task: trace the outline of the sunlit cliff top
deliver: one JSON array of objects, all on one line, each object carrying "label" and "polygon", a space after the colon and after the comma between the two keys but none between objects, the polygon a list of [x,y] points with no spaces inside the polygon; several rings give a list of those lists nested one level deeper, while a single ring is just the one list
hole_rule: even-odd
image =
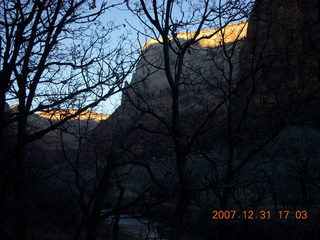
[{"label": "sunlit cliff top", "polygon": [[18,108],[19,105],[17,104],[15,104],[8,107],[11,109],[13,109]]},{"label": "sunlit cliff top", "polygon": [[[53,110],[45,112],[38,113],[39,116],[47,119],[56,120],[61,120],[68,116],[69,116],[76,113],[79,110],[71,109],[69,110]],[[105,120],[110,116],[107,114],[103,114],[94,112],[87,110],[86,110],[76,117],[71,119],[87,120],[89,119],[98,122],[104,120]],[[17,104],[13,105],[7,107],[11,110],[17,110],[17,109],[19,105]]]},{"label": "sunlit cliff top", "polygon": [[[196,39],[198,40],[197,44],[201,47],[214,47],[222,45],[224,43],[230,43],[235,41],[240,40],[246,37],[247,31],[248,22],[239,22],[241,23],[231,24],[223,28],[218,28],[207,30],[202,30]],[[190,39],[194,36],[195,32],[185,32],[177,34],[176,38],[181,39]],[[161,37],[157,39],[152,39],[148,40],[146,44],[141,48],[144,50],[151,45],[163,42]],[[171,36],[170,39],[174,39]]]},{"label": "sunlit cliff top", "polygon": [[[53,111],[46,112],[42,112],[38,114],[40,116],[47,119],[56,120],[60,120],[77,112],[77,110],[51,110]],[[109,116],[110,115],[97,113],[86,110],[76,117],[72,119],[86,120],[88,119],[93,120],[97,122],[104,120],[106,120]]]}]

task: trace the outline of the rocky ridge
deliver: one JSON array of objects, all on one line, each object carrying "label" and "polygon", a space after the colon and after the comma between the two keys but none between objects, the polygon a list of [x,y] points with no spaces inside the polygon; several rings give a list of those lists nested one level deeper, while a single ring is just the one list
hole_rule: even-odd
[{"label": "rocky ridge", "polygon": [[[78,110],[69,109],[67,110],[52,110],[48,112],[42,112],[38,114],[40,117],[52,120],[61,120],[68,116],[76,113],[77,111]],[[107,114],[103,114],[90,111],[86,110],[73,119],[84,120],[91,120],[97,122],[99,122],[103,120],[105,120],[110,116]]]},{"label": "rocky ridge", "polygon": [[[223,91],[219,91],[225,87],[229,77],[230,67],[232,63],[232,81],[238,81],[240,68],[239,61],[239,55],[243,40],[246,35],[248,22],[241,22],[236,24],[232,24],[221,29],[222,28],[201,31],[198,37],[199,41],[190,48],[184,57],[184,63],[183,70],[179,87],[180,92],[181,112],[188,112],[197,111],[205,106],[213,106],[218,103]],[[150,39],[143,47],[143,57],[138,63],[134,74],[131,81],[131,88],[123,93],[121,106],[119,108],[126,112],[124,115],[131,115],[133,105],[139,106],[145,109],[147,106],[141,102],[145,102],[159,114],[165,116],[169,114],[171,103],[171,90],[163,68],[163,57],[162,48],[161,39]],[[194,33],[178,33],[177,37],[181,43],[193,36]],[[176,54],[171,51],[171,71],[173,72],[175,68]],[[225,55],[225,51],[229,53],[233,50],[231,63],[229,63]],[[218,91],[213,90],[218,88]]]},{"label": "rocky ridge", "polygon": [[[265,128],[265,132],[273,132],[269,129],[277,130],[286,124],[294,124],[307,121],[319,124],[319,115],[315,110],[319,102],[319,54],[319,7],[316,0],[301,1],[260,0],[256,2],[249,22],[244,22],[228,26],[223,30],[226,34],[217,34],[211,39],[202,39],[199,44],[192,46],[185,56],[185,63],[179,87],[182,119],[191,118],[189,127],[193,127],[203,119],[201,111],[214,108],[225,97],[226,82],[231,81],[233,87],[242,82],[232,101],[233,113],[233,121],[237,122],[245,111],[249,120],[242,130],[244,135],[251,129]],[[140,125],[153,126],[152,129],[157,129],[155,120],[139,114],[152,110],[159,116],[165,119],[171,116],[171,91],[164,72],[161,39],[151,39],[143,47],[143,57],[138,63],[131,82],[131,88],[123,93],[121,105],[111,116],[107,122],[98,128],[102,139],[107,139],[107,135],[132,125]],[[212,133],[222,128],[226,116],[224,106],[221,111],[215,115],[214,124],[218,126]],[[194,33],[182,33],[177,35],[181,43],[191,37]],[[214,32],[219,33],[219,29],[201,31],[200,37],[207,36]],[[229,63],[226,59],[225,52],[235,49]],[[171,71],[174,71],[175,57],[172,53]],[[230,64],[233,68],[230,76]],[[222,39],[222,35],[227,39]]]},{"label": "rocky ridge", "polygon": [[[71,148],[77,148],[78,144],[77,139],[82,136],[85,132],[89,132],[96,128],[100,122],[106,120],[110,115],[98,113],[87,110],[78,116],[67,121],[67,122],[57,129],[49,132],[40,139],[35,141],[33,144],[41,148],[48,150],[52,150],[61,149],[61,132],[64,142],[65,146]],[[66,117],[76,113],[77,110],[73,109],[67,110],[63,110],[53,110],[46,112],[42,112],[30,115],[28,118],[28,129],[29,133],[37,132],[45,129],[49,127],[56,122],[62,120]],[[13,116],[17,113],[17,109],[18,105],[16,104],[11,106],[7,105],[6,111],[9,115]],[[13,131],[15,131],[16,127],[12,127]]]}]

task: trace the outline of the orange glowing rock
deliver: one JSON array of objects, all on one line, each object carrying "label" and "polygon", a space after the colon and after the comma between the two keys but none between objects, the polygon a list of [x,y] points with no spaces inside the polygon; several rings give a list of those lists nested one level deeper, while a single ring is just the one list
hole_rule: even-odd
[{"label": "orange glowing rock", "polygon": [[[76,110],[51,110],[53,111],[43,112],[39,113],[38,115],[44,118],[54,120],[60,120],[64,119],[64,118],[76,113],[78,111]],[[93,112],[86,110],[76,117],[71,119],[88,120],[93,120],[97,122],[104,120],[105,120],[110,116],[107,114],[102,114]]]},{"label": "orange glowing rock", "polygon": [[[202,30],[196,38],[197,44],[201,47],[214,47],[219,46],[223,44],[234,42],[242,39],[246,37],[247,33],[248,22],[239,22],[241,23],[231,24],[226,26],[222,28],[218,28],[207,30]],[[184,39],[186,40],[191,39],[195,36],[195,32],[182,32],[184,33],[179,33],[174,37],[177,39]],[[145,50],[151,45],[163,42],[162,38],[157,39],[152,39],[148,40],[146,44],[141,49]],[[170,36],[170,40],[174,39]]]}]

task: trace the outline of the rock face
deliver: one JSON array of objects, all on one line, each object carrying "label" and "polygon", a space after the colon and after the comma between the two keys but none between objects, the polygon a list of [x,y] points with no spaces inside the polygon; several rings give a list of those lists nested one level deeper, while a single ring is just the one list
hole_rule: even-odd
[{"label": "rock face", "polygon": [[[49,132],[40,139],[33,142],[32,144],[44,150],[50,151],[61,150],[61,133],[63,138],[65,146],[71,149],[75,149],[78,148],[78,140],[80,136],[84,137],[87,133],[93,130],[102,121],[107,119],[110,116],[106,114],[102,114],[86,110],[78,116],[69,120],[57,129]],[[76,113],[77,110],[52,110],[47,112],[41,112],[37,114],[31,114],[28,118],[28,124],[27,126],[28,132],[32,134],[45,129],[56,123],[61,120],[70,115]],[[7,103],[7,113],[9,117],[15,117],[18,113],[18,104],[10,106]],[[17,131],[17,127],[16,123],[12,123],[10,127],[11,131],[10,138],[15,138],[15,132]]]},{"label": "rock face", "polygon": [[[236,24],[232,24],[222,29],[203,30],[198,36],[199,42],[190,48],[184,57],[184,64],[179,88],[180,92],[181,112],[192,111],[196,111],[207,105],[212,107],[219,102],[219,98],[221,99],[222,92],[213,90],[224,88],[229,78],[235,81],[238,77],[240,68],[239,61],[239,54],[242,43],[242,39],[246,36],[247,26],[246,22]],[[148,107],[143,102],[147,102],[149,106],[156,110],[158,115],[169,116],[171,104],[171,90],[164,69],[163,55],[161,39],[151,39],[143,47],[144,53],[142,58],[137,65],[135,73],[133,75],[131,83],[132,89],[130,89],[123,94],[121,108],[127,108],[130,104],[134,103],[145,109]],[[193,36],[194,33],[181,33],[176,36],[181,44],[187,39]],[[171,71],[174,74],[177,56],[172,50],[170,53]],[[230,51],[233,51],[230,64],[226,58],[225,51],[231,55]],[[232,62],[232,76],[228,76]],[[174,42],[172,48],[177,49]],[[210,36],[209,38],[203,38]]]},{"label": "rock face", "polygon": [[[78,111],[76,110],[51,110],[53,111],[46,112],[42,112],[38,114],[40,116],[47,119],[56,120],[61,120],[68,116],[76,113]],[[83,112],[75,118],[73,119],[84,120],[91,120],[97,122],[101,122],[99,121],[106,120],[109,116],[106,114],[101,114],[93,112],[87,110]]]},{"label": "rock face", "polygon": [[[316,111],[320,97],[319,63],[320,49],[319,1],[314,0],[294,0],[290,1],[276,0],[257,0],[254,6],[252,14],[248,23],[241,23],[228,26],[220,32],[216,29],[201,32],[200,37],[209,35],[215,32],[219,33],[211,38],[201,41],[186,53],[180,87],[180,101],[181,119],[186,122],[185,129],[195,128],[206,117],[208,112],[220,104],[220,108],[208,122],[213,122],[214,128],[211,133],[224,128],[227,117],[237,124],[237,120],[243,120],[242,116],[246,115],[248,120],[243,129],[244,134],[250,130],[264,129],[267,133],[278,129],[285,124],[293,124],[311,122],[316,124],[320,122],[320,112]],[[121,105],[105,124],[101,124],[99,132],[103,132],[103,128],[109,128],[108,132],[117,132],[120,128],[124,136],[126,126],[150,126],[152,131],[161,129],[155,122],[159,121],[146,116],[152,110],[157,116],[170,123],[171,113],[171,91],[163,69],[162,39],[151,39],[144,45],[144,56],[139,62],[130,84],[131,88],[124,92]],[[226,116],[227,105],[223,102],[227,95],[226,90],[229,84],[232,91],[238,88],[232,99],[233,116]],[[193,33],[182,33],[177,35],[181,43],[192,37]],[[174,66],[176,59],[171,51],[171,72],[175,71]],[[101,139],[107,139],[104,135]]]},{"label": "rock face", "polygon": [[315,0],[293,0],[289,1],[279,0],[258,0],[255,4],[251,18],[249,22],[247,38],[244,42],[241,52],[242,75],[246,82],[245,90],[239,93],[242,97],[247,97],[251,95],[252,101],[250,106],[251,110],[252,118],[264,119],[265,126],[274,125],[275,129],[280,124],[294,124],[307,121],[315,123],[320,122],[319,114],[314,111],[319,104],[320,94],[320,42],[319,1]]},{"label": "rock face", "polygon": [[[240,75],[239,55],[243,40],[246,35],[247,27],[247,22],[243,22],[230,25],[222,29],[215,29],[202,31],[198,38],[209,36],[212,37],[200,39],[198,43],[193,45],[186,53],[184,57],[184,64],[179,89],[180,110],[183,128],[191,135],[196,131],[197,126],[201,124],[206,118],[210,118],[208,111],[212,112],[214,108],[220,104],[219,110],[214,115],[215,124],[220,125],[224,120],[225,104],[221,103],[225,100],[225,91],[228,85],[228,81],[232,82],[232,88],[236,85]],[[164,66],[161,39],[152,39],[145,44],[142,57],[137,66],[128,90],[123,93],[121,104],[117,110],[111,115],[109,119],[99,126],[94,135],[93,140],[104,143],[102,148],[107,149],[109,145],[114,145],[114,141],[122,141],[129,132],[138,127],[145,126],[152,130],[168,132],[163,123],[149,114],[150,111],[159,118],[161,118],[170,125],[171,117],[171,106],[172,102],[171,89],[162,66]],[[194,33],[182,33],[177,35],[179,43],[183,44],[185,40],[191,37]],[[170,52],[171,71],[175,72],[175,65],[177,56],[172,49]],[[146,134],[142,137],[149,140],[142,141],[149,141],[150,148],[152,140],[159,147],[159,136],[150,135],[150,139]],[[173,49],[177,49],[176,43],[172,43]],[[131,140],[137,144],[140,141]],[[135,150],[140,149],[136,145]],[[170,142],[167,137],[165,141]],[[214,121],[209,121],[212,125]]]},{"label": "rock face", "polygon": [[[247,22],[240,22],[242,23],[231,24],[226,27],[222,29],[216,28],[218,29],[202,30],[196,39],[197,41],[197,45],[203,48],[210,48],[219,46],[237,41],[242,39],[246,37],[247,29]],[[185,40],[193,38],[195,33],[193,31],[188,33],[178,33],[176,37],[178,39]],[[151,46],[156,44],[156,45],[163,42],[162,38],[157,39],[151,39],[143,46],[143,50],[145,50]],[[172,37],[169,39],[172,40]]]},{"label": "rock face", "polygon": [[[61,133],[62,135],[65,148],[72,149],[77,149],[79,144],[78,142],[81,137],[83,138],[97,127],[100,122],[107,119],[109,116],[106,114],[101,114],[87,110],[82,113],[78,116],[69,120],[58,129],[50,132],[43,136],[40,140],[36,140],[35,142],[38,146],[48,150],[61,150]],[[44,129],[50,126],[51,122],[54,123],[61,120],[70,115],[75,113],[78,110],[54,110],[47,112],[42,112],[38,114],[30,115],[29,120],[30,128],[39,130]]]}]

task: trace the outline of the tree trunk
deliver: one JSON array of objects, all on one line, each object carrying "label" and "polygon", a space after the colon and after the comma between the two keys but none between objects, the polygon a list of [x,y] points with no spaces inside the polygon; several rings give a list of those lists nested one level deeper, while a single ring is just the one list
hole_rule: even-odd
[{"label": "tree trunk", "polygon": [[[173,135],[175,151],[176,159],[176,163],[178,175],[180,186],[180,190],[179,199],[176,207],[175,214],[171,228],[169,239],[172,240],[179,240],[182,230],[182,225],[184,216],[190,201],[189,193],[187,187],[187,176],[185,172],[186,157],[183,151],[183,145],[181,137],[180,117],[179,100],[179,90],[178,85],[172,88],[172,117]],[[182,64],[182,61],[179,62]]]},{"label": "tree trunk", "polygon": [[185,189],[181,189],[179,199],[179,201],[176,207],[174,219],[171,229],[169,239],[172,240],[179,240],[181,236],[183,221],[186,211],[190,201],[190,197],[188,191]]},{"label": "tree trunk", "polygon": [[[4,151],[4,145],[3,147],[4,139],[4,132],[5,112],[5,93],[3,88],[2,90],[2,83],[3,79],[0,75],[0,82],[1,80],[0,87],[1,85],[0,94],[0,213],[4,213],[6,199],[7,197],[7,186],[5,168],[6,155]],[[3,224],[4,216],[0,216],[0,224],[2,228]],[[1,72],[0,72],[1,75],[3,73]]]},{"label": "tree trunk", "polygon": [[96,196],[93,204],[91,213],[88,219],[87,229],[86,240],[95,240],[97,239],[98,229],[100,221],[99,217],[104,204],[105,197],[108,191],[111,177],[113,170],[113,163],[114,159],[110,159],[108,166],[105,170],[102,178],[98,185]]},{"label": "tree trunk", "polygon": [[24,152],[25,145],[25,141],[27,136],[26,132],[27,120],[27,116],[25,113],[24,100],[18,102],[19,103],[18,130],[17,142],[15,162],[14,187],[15,198],[14,203],[14,207],[15,213],[14,211],[15,221],[15,240],[24,240],[26,231],[26,223],[25,190],[25,150]]}]

